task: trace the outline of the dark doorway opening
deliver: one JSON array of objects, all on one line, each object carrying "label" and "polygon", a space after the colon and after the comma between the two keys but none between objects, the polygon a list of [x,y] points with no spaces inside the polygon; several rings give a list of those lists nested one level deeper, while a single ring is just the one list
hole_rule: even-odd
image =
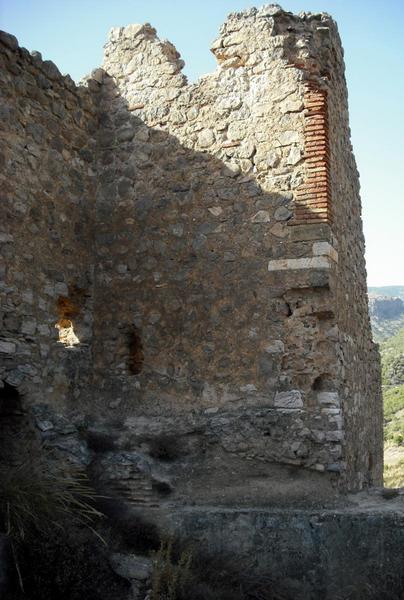
[{"label": "dark doorway opening", "polygon": [[10,416],[21,414],[22,410],[21,403],[21,396],[17,388],[11,385],[6,382],[0,382],[0,418]]}]

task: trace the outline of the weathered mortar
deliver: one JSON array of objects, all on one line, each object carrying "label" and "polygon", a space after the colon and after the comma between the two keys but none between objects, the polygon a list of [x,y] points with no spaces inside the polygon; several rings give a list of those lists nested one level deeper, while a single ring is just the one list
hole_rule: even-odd
[{"label": "weathered mortar", "polygon": [[[112,29],[106,46],[103,68],[95,71],[85,87],[77,87],[50,63],[18,47],[13,36],[2,35],[4,195],[4,324],[2,334],[3,380],[18,387],[34,410],[44,438],[86,464],[94,458],[76,434],[86,423],[116,435],[115,450],[93,460],[107,483],[134,504],[225,503],[310,502],[382,482],[382,421],[378,357],[372,342],[368,316],[358,177],[349,139],[347,97],[341,46],[335,23],[326,14],[296,16],[271,6],[230,15],[213,46],[219,69],[190,86],[181,72],[182,62],[172,44],[160,41],[150,24]],[[81,343],[69,349],[56,340],[55,323],[64,326],[70,319]],[[156,480],[165,482],[172,492],[162,499],[153,486]],[[172,445],[177,444],[169,458],[152,447]]]}]

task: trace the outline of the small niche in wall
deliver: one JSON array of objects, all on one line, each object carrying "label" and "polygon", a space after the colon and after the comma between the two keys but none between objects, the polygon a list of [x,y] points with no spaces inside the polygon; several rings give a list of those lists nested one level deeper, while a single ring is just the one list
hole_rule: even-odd
[{"label": "small niche in wall", "polygon": [[72,347],[76,345],[80,344],[80,341],[76,334],[75,334],[72,321],[68,319],[59,319],[55,326],[58,330],[59,334],[59,342],[63,344],[64,346],[68,347]]},{"label": "small niche in wall", "polygon": [[142,371],[144,359],[143,345],[142,343],[140,331],[135,325],[131,330],[128,335],[129,357],[128,367],[129,371],[132,375],[137,375]]},{"label": "small niche in wall", "polygon": [[318,392],[329,391],[335,391],[335,382],[331,374],[327,373],[323,373],[316,378],[313,382],[312,387],[313,390]]}]

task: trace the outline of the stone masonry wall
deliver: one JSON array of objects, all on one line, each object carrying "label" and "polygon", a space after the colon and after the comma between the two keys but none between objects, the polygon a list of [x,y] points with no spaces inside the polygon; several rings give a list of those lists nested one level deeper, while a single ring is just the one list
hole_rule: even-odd
[{"label": "stone masonry wall", "polygon": [[[43,61],[39,53],[31,53],[19,47],[14,36],[2,33],[0,40],[1,80],[1,184],[1,264],[1,349],[0,380],[14,387],[31,402],[50,402],[55,406],[64,407],[68,398],[77,400],[89,374],[92,321],[92,238],[95,196],[93,162],[93,137],[95,126],[95,109],[88,90],[76,87],[70,77],[63,77],[51,61]],[[69,349],[59,342],[57,324],[65,324],[74,320],[75,333],[82,344]]]},{"label": "stone masonry wall", "polygon": [[[156,434],[184,436],[181,470],[196,471],[202,486],[224,487],[223,496],[239,484],[229,474],[229,463],[241,473],[246,459],[255,496],[259,498],[265,478],[284,479],[273,463],[306,467],[311,471],[337,473],[345,486],[357,488],[369,481],[380,482],[381,438],[375,439],[373,425],[381,416],[369,417],[380,400],[376,384],[369,386],[377,371],[367,319],[362,239],[357,189],[348,187],[355,168],[347,135],[337,131],[329,98],[343,108],[346,96],[339,38],[334,24],[325,14],[296,17],[273,7],[230,15],[212,49],[220,63],[217,71],[188,86],[181,72],[182,62],[170,43],[160,41],[151,25],[113,29],[106,46],[102,98],[105,151],[101,159],[105,177],[97,196],[97,209],[107,217],[100,229],[100,251],[103,257],[97,266],[97,318],[105,346],[98,346],[96,366],[104,375],[100,396],[126,407],[128,425],[139,442]],[[360,327],[364,373],[353,382],[346,341],[357,336]],[[345,442],[345,434],[359,425],[378,455],[366,465],[360,461],[367,443]],[[338,267],[338,249],[355,248],[355,263],[343,252],[343,267]],[[351,315],[350,297],[357,298],[361,321]],[[332,190],[334,184],[347,186],[347,199]],[[348,236],[344,216],[348,211],[351,222]],[[345,428],[344,415],[356,424]],[[108,295],[108,306],[101,301]]]},{"label": "stone masonry wall", "polygon": [[[24,152],[33,157],[19,167],[24,177],[6,177],[12,207],[16,197],[24,198],[24,226],[10,213],[8,234],[22,245],[8,266],[6,284],[16,291],[17,302],[5,305],[13,316],[30,315],[29,359],[37,378],[25,393],[48,402],[35,413],[52,426],[52,437],[66,447],[84,447],[74,424],[68,432],[57,426],[62,413],[114,438],[112,449],[99,456],[82,451],[108,486],[135,504],[154,506],[184,502],[253,504],[322,500],[339,492],[381,483],[382,427],[378,357],[371,338],[367,307],[358,179],[350,144],[342,51],[335,23],[325,14],[294,16],[273,5],[230,15],[212,49],[219,63],[216,72],[188,85],[178,52],[148,24],[112,29],[106,45],[103,68],[93,72],[85,87],[77,88],[38,58],[17,47],[12,37],[2,37],[9,61],[7,105],[20,116],[21,106],[30,108],[20,126],[8,125],[5,161],[10,173]],[[21,373],[21,352],[27,336],[19,321],[4,336],[6,363]],[[72,322],[79,343],[70,348],[50,337],[47,330],[62,319]],[[28,288],[36,311],[19,301]],[[30,245],[30,263],[19,267]]]},{"label": "stone masonry wall", "polygon": [[378,350],[372,339],[367,300],[366,273],[364,258],[365,245],[361,221],[361,208],[359,178],[350,140],[347,94],[344,73],[343,53],[337,37],[333,36],[329,51],[335,59],[326,65],[328,86],[328,101],[330,149],[330,193],[332,201],[333,231],[338,241],[338,267],[335,284],[335,310],[338,327],[340,392],[344,422],[346,455],[345,459],[350,485],[354,488],[382,481],[383,473],[383,452],[381,424],[383,420],[383,407],[381,394],[380,361]]}]

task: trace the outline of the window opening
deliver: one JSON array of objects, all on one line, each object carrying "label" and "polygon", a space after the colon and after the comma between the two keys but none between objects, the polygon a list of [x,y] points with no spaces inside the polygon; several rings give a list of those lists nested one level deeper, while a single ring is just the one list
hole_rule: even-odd
[{"label": "window opening", "polygon": [[58,330],[59,334],[59,342],[63,344],[64,346],[68,347],[72,347],[76,345],[80,344],[80,340],[75,333],[72,321],[68,319],[60,319],[55,326]]}]

